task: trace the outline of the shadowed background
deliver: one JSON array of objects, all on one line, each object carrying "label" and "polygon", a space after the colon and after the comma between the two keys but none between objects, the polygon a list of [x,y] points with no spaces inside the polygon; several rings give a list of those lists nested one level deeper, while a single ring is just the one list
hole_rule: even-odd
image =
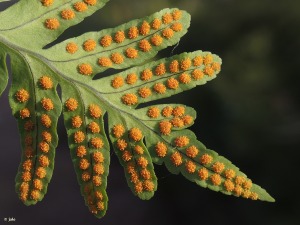
[{"label": "shadowed background", "polygon": [[[14,189],[14,180],[20,160],[20,145],[16,122],[12,116],[7,98],[8,87],[0,99],[0,224],[4,224],[3,217],[16,217],[15,224],[26,225],[51,225],[55,224],[72,225],[87,224],[91,225],[100,224],[163,225],[167,224],[178,225],[214,224],[273,225],[291,225],[299,223],[300,197],[297,193],[300,187],[298,179],[300,148],[300,125],[299,100],[300,94],[298,70],[300,43],[300,1],[287,0],[283,1],[253,0],[153,0],[149,1],[129,0],[111,0],[104,8],[85,20],[78,26],[68,29],[58,41],[90,31],[117,26],[132,19],[146,16],[166,7],[176,7],[187,10],[192,16],[191,26],[188,33],[182,38],[178,47],[165,49],[157,56],[165,57],[187,51],[204,50],[218,54],[223,60],[222,70],[217,79],[189,91],[159,102],[181,103],[194,107],[198,113],[198,117],[192,129],[204,144],[229,159],[251,178],[256,183],[262,186],[276,199],[276,203],[267,203],[226,196],[200,187],[186,180],[180,175],[172,175],[162,166],[156,166],[158,181],[158,190],[151,200],[143,201],[134,196],[127,186],[123,171],[116,157],[113,153],[108,180],[109,207],[106,216],[99,221],[89,212],[80,193],[67,145],[67,137],[61,118],[58,128],[60,140],[56,155],[56,162],[53,177],[44,200],[36,205],[29,207],[24,206],[18,198]],[[1,3],[0,10],[8,7],[12,3]]]}]

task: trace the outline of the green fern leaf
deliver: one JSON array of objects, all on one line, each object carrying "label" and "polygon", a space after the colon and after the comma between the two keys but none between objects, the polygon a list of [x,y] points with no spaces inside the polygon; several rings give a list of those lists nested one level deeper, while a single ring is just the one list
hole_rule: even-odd
[{"label": "green fern leaf", "polygon": [[[153,105],[142,108],[136,108],[141,104],[168,97],[201,85],[215,78],[221,69],[221,59],[212,53],[199,51],[177,55],[152,62],[148,61],[161,50],[177,43],[186,32],[190,23],[190,16],[187,12],[176,9],[165,9],[150,16],[97,32],[90,32],[64,41],[46,49],[44,47],[59,37],[64,30],[80,22],[85,18],[104,6],[108,0],[58,1],[53,0],[29,1],[22,0],[0,13],[0,95],[6,87],[9,76],[6,67],[6,56],[10,56],[12,67],[12,83],[9,94],[9,99],[13,115],[17,118],[22,144],[22,156],[16,179],[16,192],[25,205],[32,205],[43,199],[53,172],[55,152],[58,143],[57,122],[62,111],[63,113],[70,151],[81,192],[90,211],[99,218],[106,214],[108,199],[106,191],[110,160],[110,146],[107,135],[109,135],[113,148],[124,170],[128,185],[133,193],[141,199],[150,199],[157,189],[157,180],[153,163],[166,165],[170,172],[176,174],[180,173],[189,180],[203,187],[229,195],[239,196],[256,200],[275,201],[263,188],[254,184],[228,160],[213,151],[206,148],[188,128],[193,124],[196,117],[196,111],[188,106],[176,104]],[[110,68],[124,71],[96,80],[94,76]],[[104,117],[107,113],[109,134],[105,133]],[[56,90],[60,85],[62,93],[60,99]]]}]

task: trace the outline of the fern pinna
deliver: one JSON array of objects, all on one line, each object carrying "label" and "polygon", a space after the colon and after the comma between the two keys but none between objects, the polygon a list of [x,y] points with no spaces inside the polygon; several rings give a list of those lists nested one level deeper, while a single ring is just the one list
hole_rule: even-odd
[{"label": "fern pinna", "polygon": [[[165,165],[172,174],[180,173],[189,180],[203,187],[229,195],[239,196],[256,200],[275,201],[263,188],[254,184],[228,160],[204,146],[188,128],[194,123],[197,114],[193,108],[179,104],[152,105],[148,107],[138,108],[140,104],[168,97],[203,84],[215,78],[221,67],[221,58],[209,52],[197,51],[178,55],[146,63],[160,50],[177,43],[186,32],[190,22],[190,16],[187,12],[177,9],[166,9],[144,18],[132,21],[111,29],[86,33],[80,36],[66,40],[47,49],[42,48],[53,41],[67,28],[78,23],[105,5],[108,0],[22,0],[0,13],[0,80],[0,93],[6,88],[8,77],[6,66],[6,57],[9,53],[12,66],[12,83],[9,96],[10,104],[14,115],[18,121],[22,146],[22,158],[16,178],[16,191],[25,205],[35,204],[43,199],[53,172],[55,152],[58,141],[56,129],[59,115],[63,112],[65,126],[67,130],[69,147],[82,194],[89,209],[96,217],[102,217],[106,212],[108,199],[106,191],[110,160],[110,147],[107,134],[124,170],[128,185],[134,194],[142,199],[150,199],[157,188],[157,178],[154,171],[153,163]],[[123,71],[107,77],[93,80],[94,76],[110,68],[121,69]],[[109,134],[105,133],[103,116],[108,115]],[[58,84],[62,89],[61,99],[56,92]]]}]

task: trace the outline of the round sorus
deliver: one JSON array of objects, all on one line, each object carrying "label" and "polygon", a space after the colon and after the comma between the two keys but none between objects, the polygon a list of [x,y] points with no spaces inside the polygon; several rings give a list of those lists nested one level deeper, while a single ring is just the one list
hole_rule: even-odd
[{"label": "round sorus", "polygon": [[153,35],[153,38],[152,36],[150,40],[151,42],[154,46],[158,46],[162,44],[163,40],[163,39],[160,35],[157,34]]},{"label": "round sorus", "polygon": [[76,116],[72,117],[72,118],[71,122],[73,127],[76,128],[82,127],[81,126],[83,121],[82,120],[80,116]]},{"label": "round sorus", "polygon": [[191,82],[191,78],[189,74],[185,73],[183,73],[178,77],[180,78],[178,78],[180,83],[185,84],[187,84]]},{"label": "round sorus", "polygon": [[40,192],[37,190],[33,190],[30,195],[31,199],[36,200],[38,200],[40,197]]},{"label": "round sorus", "polygon": [[243,183],[243,188],[248,190],[249,189],[252,187],[252,181],[249,179],[247,180]]},{"label": "round sorus", "polygon": [[181,11],[176,9],[176,10],[173,11],[172,14],[174,20],[179,20],[181,18],[182,14],[182,12]]},{"label": "round sorus", "polygon": [[77,147],[76,155],[81,158],[87,154],[87,151],[85,146],[81,145]]},{"label": "round sorus", "polygon": [[112,79],[111,84],[112,87],[116,89],[122,87],[124,85],[124,81],[123,77],[119,76],[116,76],[116,77]]},{"label": "round sorus", "polygon": [[33,143],[33,137],[29,135],[26,135],[25,140],[24,141],[26,146],[31,146]]},{"label": "round sorus", "polygon": [[212,76],[214,73],[214,71],[211,66],[206,66],[203,71],[204,73],[205,74],[209,76]]},{"label": "round sorus", "polygon": [[165,64],[163,63],[159,64],[158,66],[156,66],[155,70],[155,74],[158,76],[164,75],[166,72]]},{"label": "round sorus", "polygon": [[86,4],[83,2],[76,2],[73,6],[76,11],[81,12],[86,11],[88,8],[87,4]]},{"label": "round sorus", "polygon": [[235,195],[240,196],[243,192],[243,190],[241,186],[240,185],[236,185],[233,191],[234,191]]},{"label": "round sorus", "polygon": [[192,64],[191,60],[188,58],[184,59],[180,62],[180,67],[182,70],[186,70],[190,68]]},{"label": "round sorus", "polygon": [[59,21],[57,20],[59,19],[53,18],[49,18],[51,19],[46,19],[44,24],[46,28],[51,29],[49,30],[54,30],[58,29],[58,28],[60,25]]},{"label": "round sorus", "polygon": [[97,0],[84,0],[85,3],[89,5],[93,6],[97,4]]},{"label": "round sorus", "polygon": [[100,41],[100,43],[103,47],[107,47],[111,45],[112,41],[112,37],[109,35],[105,35],[107,36],[103,36]]},{"label": "round sorus", "polygon": [[89,111],[89,113],[91,117],[96,119],[101,117],[102,113],[102,111],[100,107],[98,105],[94,104],[90,104],[88,109]]},{"label": "round sorus", "polygon": [[104,157],[102,153],[98,151],[95,151],[93,154],[93,158],[96,163],[103,163],[104,161]]},{"label": "round sorus", "polygon": [[190,141],[188,137],[186,136],[178,136],[180,137],[176,137],[174,141],[175,146],[180,148],[184,147],[189,144],[189,140]]},{"label": "round sorus", "polygon": [[178,88],[179,84],[179,83],[176,79],[172,77],[173,78],[169,78],[167,81],[167,87],[171,89],[175,89],[174,90]]},{"label": "round sorus", "polygon": [[130,161],[132,158],[132,154],[128,151],[124,151],[124,153],[122,155],[122,159],[126,162]]},{"label": "round sorus", "polygon": [[47,76],[43,76],[39,78],[39,83],[40,87],[47,90],[48,89],[54,88],[53,87],[53,83],[51,78]]},{"label": "round sorus", "polygon": [[158,118],[160,115],[160,109],[157,107],[150,107],[147,112],[147,116],[151,118]]},{"label": "round sorus", "polygon": [[43,0],[41,1],[42,5],[47,7],[52,5],[54,1],[55,0]]},{"label": "round sorus", "polygon": [[183,28],[181,23],[174,23],[171,27],[172,30],[176,32],[178,32],[182,30]]},{"label": "round sorus", "polygon": [[185,126],[192,124],[194,119],[193,118],[193,117],[189,115],[186,115],[181,118],[184,123]]},{"label": "round sorus", "polygon": [[192,73],[192,76],[194,80],[199,80],[203,78],[204,77],[204,73],[200,70],[199,69],[195,69]]},{"label": "round sorus", "polygon": [[160,19],[156,18],[152,21],[151,26],[152,28],[156,30],[159,29],[162,23]]},{"label": "round sorus", "polygon": [[44,127],[49,128],[51,127],[52,122],[50,116],[46,114],[42,114],[41,117],[41,122]]},{"label": "round sorus", "polygon": [[246,180],[246,178],[242,176],[237,176],[235,179],[235,183],[238,185],[242,185]]},{"label": "round sorus", "polygon": [[142,25],[141,25],[139,30],[141,35],[147,35],[150,31],[150,26],[148,22],[147,21],[143,21]]},{"label": "round sorus", "polygon": [[250,199],[255,200],[257,200],[259,196],[258,195],[257,193],[251,192],[251,193],[250,197],[249,195]]},{"label": "round sorus", "polygon": [[159,129],[161,134],[166,135],[170,135],[170,134],[172,130],[172,124],[168,121],[161,121],[159,124]]},{"label": "round sorus", "polygon": [[125,52],[126,56],[129,58],[133,59],[138,57],[138,50],[135,49],[135,48],[129,47],[131,48],[127,48]]},{"label": "round sorus", "polygon": [[68,111],[73,111],[77,109],[78,105],[78,103],[76,99],[74,98],[69,98],[65,103],[65,105]]},{"label": "round sorus", "polygon": [[88,130],[89,128],[90,132],[95,133],[99,133],[100,131],[100,127],[96,122],[92,122],[88,125]]},{"label": "round sorus", "polygon": [[144,87],[140,88],[138,92],[140,96],[140,97],[145,98],[146,98],[152,95],[151,89],[147,87]]},{"label": "round sorus", "polygon": [[105,208],[104,202],[100,202],[100,201],[96,203],[96,206],[98,210],[103,211]]},{"label": "round sorus", "polygon": [[30,112],[28,108],[23,108],[25,109],[21,109],[19,112],[20,118],[25,119],[25,118],[29,118],[30,116]]},{"label": "round sorus", "polygon": [[146,168],[148,164],[148,160],[147,159],[143,157],[139,157],[137,160],[137,163],[140,167],[145,168]]},{"label": "round sorus", "polygon": [[90,180],[91,176],[89,172],[85,171],[86,172],[83,172],[81,176],[82,180],[86,182]]},{"label": "round sorus", "polygon": [[35,126],[33,122],[30,120],[28,121],[26,121],[24,125],[25,132],[26,131],[30,131],[34,130]]},{"label": "round sorus", "polygon": [[91,138],[90,142],[93,148],[99,149],[103,147],[104,145],[103,141],[102,139],[98,137],[93,137],[95,138]]},{"label": "round sorus", "polygon": [[137,182],[134,187],[136,193],[139,194],[143,192],[143,183],[141,182]]},{"label": "round sorus", "polygon": [[139,33],[139,31],[137,27],[135,26],[131,27],[130,27],[128,31],[128,36],[130,39],[134,39],[138,37]]},{"label": "round sorus", "polygon": [[118,64],[120,64],[124,62],[124,58],[122,54],[116,52],[115,54],[114,52],[111,56],[111,59],[113,63]]},{"label": "round sorus", "polygon": [[179,72],[179,62],[177,60],[173,60],[169,65],[169,69],[171,73],[175,73]]},{"label": "round sorus", "polygon": [[139,128],[133,127],[135,128],[131,128],[129,132],[129,136],[132,140],[136,142],[141,140],[143,136],[141,130]]},{"label": "round sorus", "polygon": [[131,73],[127,75],[126,79],[126,83],[130,85],[135,84],[138,78],[136,74],[135,73]]},{"label": "round sorus", "polygon": [[225,166],[224,164],[220,162],[215,162],[217,163],[214,163],[212,167],[215,173],[220,173],[224,170]]},{"label": "round sorus", "polygon": [[173,37],[174,33],[174,32],[171,28],[167,28],[162,31],[162,36],[166,38],[167,39],[169,39]]},{"label": "round sorus", "polygon": [[174,117],[170,122],[171,122],[173,126],[179,128],[184,126],[184,123],[182,119],[178,117]]},{"label": "round sorus", "polygon": [[103,194],[101,192],[97,191],[94,192],[96,193],[94,193],[97,200],[103,200]]},{"label": "round sorus", "polygon": [[171,14],[169,13],[167,13],[163,15],[162,20],[164,24],[168,24],[172,22],[173,20],[173,18]]},{"label": "round sorus", "polygon": [[112,60],[111,62],[110,58],[106,57],[102,57],[98,59],[98,64],[103,67],[108,67],[112,66]]},{"label": "round sorus", "polygon": [[161,158],[166,156],[167,152],[167,146],[162,142],[158,142],[155,146],[155,150],[158,157],[162,157]]},{"label": "round sorus", "polygon": [[213,62],[211,66],[214,71],[220,71],[221,67],[220,63],[214,62]]},{"label": "round sorus", "polygon": [[183,106],[177,106],[173,109],[172,114],[174,116],[183,116],[185,113],[185,107]]},{"label": "round sorus", "polygon": [[224,173],[226,178],[229,179],[233,179],[234,178],[236,173],[235,172],[234,170],[230,169],[226,169]]},{"label": "round sorus", "polygon": [[144,153],[144,149],[139,145],[136,145],[134,148],[135,153],[139,155],[142,155]]},{"label": "round sorus", "polygon": [[149,180],[147,180],[143,182],[143,188],[147,191],[152,192],[150,191],[154,191],[155,186],[153,182]]},{"label": "round sorus", "polygon": [[22,173],[22,180],[25,182],[29,182],[31,179],[31,173],[28,171],[26,171]]},{"label": "round sorus", "polygon": [[124,94],[121,99],[124,104],[132,106],[130,105],[134,105],[138,103],[138,98],[135,94],[131,93],[126,93],[128,94]]},{"label": "round sorus", "polygon": [[95,164],[93,168],[93,170],[95,173],[95,174],[99,175],[103,175],[105,170],[103,164]]},{"label": "round sorus", "polygon": [[141,177],[146,180],[147,180],[151,179],[151,175],[150,171],[146,169],[142,169],[140,172]]},{"label": "round sorus", "polygon": [[222,180],[220,175],[218,174],[212,174],[210,177],[210,179],[213,185],[218,186],[220,185]]},{"label": "round sorus", "polygon": [[42,135],[43,142],[44,141],[48,143],[51,143],[52,139],[52,137],[51,133],[47,132],[48,131],[43,131],[41,135]]},{"label": "round sorus", "polygon": [[38,167],[36,171],[36,176],[41,179],[45,178],[46,174],[46,170],[42,167]]},{"label": "round sorus", "polygon": [[25,90],[25,89],[21,89],[17,91],[15,95],[15,96],[18,102],[19,101],[21,103],[27,102],[30,96],[28,92],[28,91]]},{"label": "round sorus", "polygon": [[70,20],[74,18],[75,16],[75,15],[74,11],[70,9],[66,9],[66,10],[61,11],[61,17],[66,20]]},{"label": "round sorus", "polygon": [[152,71],[150,69],[146,69],[141,72],[141,77],[140,75],[141,80],[146,81],[147,81],[151,79],[153,75]]},{"label": "round sorus", "polygon": [[167,106],[163,108],[161,114],[165,117],[170,117],[172,115],[173,109],[171,106]]},{"label": "round sorus", "polygon": [[71,54],[75,54],[73,53],[77,52],[78,48],[79,47],[75,44],[77,43],[71,42],[67,44],[65,49],[66,49],[67,52]]},{"label": "round sorus", "polygon": [[39,143],[39,148],[42,152],[47,153],[49,152],[50,148],[49,144],[46,142],[43,141]]},{"label": "round sorus", "polygon": [[242,197],[248,199],[250,197],[251,193],[252,192],[248,190],[244,190],[243,194],[242,192]]},{"label": "round sorus", "polygon": [[82,65],[81,63],[78,67],[78,72],[83,75],[88,76],[92,74],[93,72],[92,66],[90,64],[84,63]]},{"label": "round sorus", "polygon": [[147,52],[151,50],[152,47],[148,40],[141,40],[139,43],[139,47],[143,52]]},{"label": "round sorus", "polygon": [[124,31],[118,31],[115,33],[114,40],[116,43],[122,43],[125,39],[126,38],[125,35]]},{"label": "round sorus", "polygon": [[88,51],[93,51],[96,47],[96,41],[92,39],[90,39],[86,40],[83,44],[83,48],[84,50],[90,52]]},{"label": "round sorus", "polygon": [[199,168],[198,175],[201,180],[207,180],[207,179],[209,175],[208,170],[205,168],[201,168],[200,170]]},{"label": "round sorus", "polygon": [[54,105],[51,99],[49,98],[44,98],[41,100],[41,104],[43,108],[47,111],[53,110],[54,109]]},{"label": "round sorus", "polygon": [[153,89],[156,93],[160,94],[164,94],[166,91],[166,86],[164,84],[160,83],[156,83],[153,87]]},{"label": "round sorus", "polygon": [[102,180],[100,176],[93,176],[93,184],[98,187],[99,186],[102,184]]},{"label": "round sorus", "polygon": [[79,162],[79,168],[83,170],[87,170],[85,169],[89,168],[90,164],[87,159],[81,159]]},{"label": "round sorus", "polygon": [[26,171],[30,171],[32,169],[33,165],[32,160],[28,159],[26,160],[25,160],[23,164],[22,165],[22,166],[25,172]]},{"label": "round sorus", "polygon": [[28,192],[29,188],[29,184],[26,182],[22,182],[19,189],[21,192]]},{"label": "round sorus", "polygon": [[202,56],[196,56],[193,60],[193,66],[198,67],[202,65],[203,64],[203,60]]},{"label": "round sorus", "polygon": [[39,162],[42,167],[48,167],[50,163],[50,161],[48,157],[44,155],[41,155],[39,158]]},{"label": "round sorus", "polygon": [[116,138],[120,138],[124,134],[125,130],[124,126],[121,124],[117,124],[112,128],[112,132],[113,134]]},{"label": "round sorus", "polygon": [[208,154],[205,154],[201,156],[200,159],[201,164],[206,165],[211,163],[213,159],[213,157]]},{"label": "round sorus", "polygon": [[190,173],[190,174],[195,172],[196,170],[196,164],[191,161],[187,161],[185,165],[185,167],[188,173]]},{"label": "round sorus", "polygon": [[186,149],[186,155],[191,158],[194,158],[198,155],[199,151],[197,147],[193,145],[189,147]]},{"label": "round sorus", "polygon": [[40,190],[44,189],[43,188],[43,184],[41,180],[39,179],[34,179],[33,181],[33,185],[35,189]]},{"label": "round sorus", "polygon": [[207,54],[203,59],[203,63],[206,65],[211,64],[213,61],[213,56],[211,54]]},{"label": "round sorus", "polygon": [[224,186],[226,190],[226,191],[230,192],[234,190],[235,186],[233,182],[230,180],[226,180],[223,185],[224,185]]},{"label": "round sorus", "polygon": [[85,139],[85,134],[81,131],[76,131],[74,134],[74,142],[77,143],[82,143]]},{"label": "round sorus", "polygon": [[130,178],[131,182],[135,184],[139,182],[139,177],[136,171],[132,171],[130,174]]},{"label": "round sorus", "polygon": [[174,153],[173,153],[170,158],[172,163],[174,164],[172,165],[179,166],[181,165],[183,161],[182,162],[182,157],[180,153],[178,151]]},{"label": "round sorus", "polygon": [[121,151],[124,151],[128,145],[126,141],[127,140],[122,139],[118,139],[116,143],[117,148]]}]

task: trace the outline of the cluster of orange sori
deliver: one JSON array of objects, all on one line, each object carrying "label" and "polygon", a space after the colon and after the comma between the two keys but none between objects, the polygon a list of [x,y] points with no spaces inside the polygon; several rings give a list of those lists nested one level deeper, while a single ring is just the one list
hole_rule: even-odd
[{"label": "cluster of orange sori", "polygon": [[[44,25],[47,29],[54,30],[58,29],[60,26],[60,21],[65,20],[71,20],[75,18],[76,14],[75,15],[76,11],[78,13],[84,12],[89,9],[88,8],[89,6],[93,6],[96,5],[97,1],[98,0],[82,0],[84,1],[79,1],[74,3],[72,7],[73,8],[69,8],[63,9],[60,13],[60,18],[49,18],[45,20]],[[51,7],[53,4],[54,0],[42,0],[41,2],[44,7]],[[67,47],[66,50],[68,51]],[[72,53],[72,49],[71,52],[69,53]]]},{"label": "cluster of orange sori", "polygon": [[147,111],[147,115],[149,118],[156,119],[162,116],[168,119],[160,121],[159,120],[158,125],[161,134],[164,135],[170,135],[172,130],[172,128],[182,128],[182,127],[191,125],[193,123],[194,119],[191,115],[186,114],[186,107],[184,106],[179,106],[181,105],[173,107],[171,106],[167,106],[162,109],[158,108],[157,106],[153,106],[149,107]]},{"label": "cluster of orange sori", "polygon": [[[182,30],[182,24],[177,21],[181,18],[181,13],[179,10],[175,10],[171,13],[166,13],[160,18],[156,18],[151,21],[144,21],[138,26],[132,26],[125,30],[120,30],[116,32],[112,35],[105,35],[101,37],[98,41],[93,39],[87,39],[82,43],[82,47],[84,51],[90,52],[95,50],[98,45],[103,48],[107,48],[113,44],[119,44],[123,43],[126,39],[133,40],[141,35],[143,37],[138,42],[137,47],[127,47],[124,52],[113,52],[108,56],[103,56],[98,59],[98,65],[102,67],[110,67],[114,65],[122,64],[126,59],[135,59],[139,57],[140,52],[149,52],[153,47],[157,47],[161,45],[165,39],[170,39],[174,36],[174,32],[178,32]],[[78,72],[83,75],[91,75],[93,71],[91,65],[87,63],[83,63],[77,66]],[[78,50],[78,45],[74,42],[70,42],[66,44],[66,50],[68,53],[73,54]],[[112,80],[111,84],[113,88],[120,88],[125,83],[118,78],[117,77],[117,81]],[[129,78],[128,80],[128,84],[132,84],[133,80]],[[155,33],[154,35],[150,36],[151,28]],[[83,67],[88,67],[89,70],[84,69]]]},{"label": "cluster of orange sori", "polygon": [[[150,83],[151,86],[143,86],[137,90],[137,93],[127,93],[123,95],[121,99],[123,103],[130,106],[137,104],[140,98],[144,99],[149,97],[155,94],[162,95],[168,91],[176,90],[182,85],[187,85],[193,81],[197,81],[201,79],[205,76],[212,76],[220,70],[221,64],[213,61],[213,57],[210,53],[203,56],[199,55],[192,59],[188,58],[182,59],[181,61],[173,60],[168,63],[161,63],[153,68],[148,68],[141,71],[139,77],[142,82],[149,83],[153,78],[153,82]],[[129,85],[135,84],[138,80],[138,76],[134,73],[130,73],[124,78],[119,75],[112,79],[111,84],[113,88],[120,88],[126,83]],[[165,77],[164,82],[158,82],[154,83],[159,77]],[[201,67],[202,69],[198,68]]]},{"label": "cluster of orange sori", "polygon": [[[170,155],[170,160],[172,164],[176,167],[183,166],[189,174],[197,174],[200,181],[205,181],[214,186],[220,186],[222,190],[232,193],[234,195],[252,199],[253,200],[257,200],[259,197],[257,193],[251,191],[252,185],[252,181],[241,175],[236,175],[236,171],[230,168],[226,168],[225,164],[221,162],[214,160],[212,155],[205,153],[201,153],[197,146],[190,144],[190,139],[186,136],[177,136],[173,141],[173,145],[177,150],[173,151]],[[163,142],[158,142],[155,148],[157,155],[162,158],[166,156],[167,147]]]},{"label": "cluster of orange sori", "polygon": [[[150,166],[148,161],[148,157],[144,148],[138,142],[142,141],[143,136],[142,131],[138,128],[134,127],[129,130],[128,135],[128,140],[125,136],[125,127],[121,124],[115,124],[112,129],[112,135],[117,139],[115,143],[117,148],[120,153],[120,156],[124,162],[125,166],[125,172],[129,175],[131,184],[133,184],[135,193],[140,194],[145,191],[151,192],[155,189],[155,185],[152,180],[152,176],[150,170]],[[128,141],[132,142],[131,146],[129,145]]]}]

